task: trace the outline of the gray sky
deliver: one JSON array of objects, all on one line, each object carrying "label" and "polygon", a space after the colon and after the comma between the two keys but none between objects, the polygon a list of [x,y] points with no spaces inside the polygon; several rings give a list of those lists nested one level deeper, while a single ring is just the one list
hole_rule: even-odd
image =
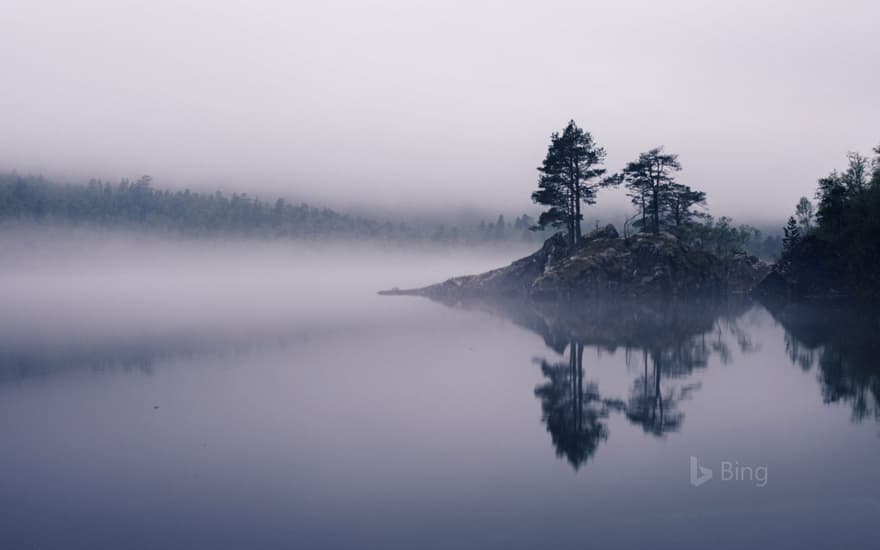
[{"label": "gray sky", "polygon": [[679,155],[685,169],[680,181],[708,191],[712,212],[756,219],[786,216],[800,195],[812,193],[816,179],[841,164],[848,149],[868,153],[880,140],[880,52],[875,34],[880,8],[877,1],[577,1],[240,1],[5,0],[0,11],[0,167],[70,179],[97,177],[113,180],[150,173],[159,186],[232,189],[314,200],[338,207],[466,207],[496,211],[525,211],[550,134],[573,118],[608,149],[608,168],[617,169],[641,151],[660,144]]}]

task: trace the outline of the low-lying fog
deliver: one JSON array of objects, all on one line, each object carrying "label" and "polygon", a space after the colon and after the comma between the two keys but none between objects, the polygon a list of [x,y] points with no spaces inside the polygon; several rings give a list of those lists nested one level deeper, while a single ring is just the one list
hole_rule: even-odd
[{"label": "low-lying fog", "polygon": [[179,239],[142,234],[79,229],[18,227],[0,232],[0,299],[5,313],[0,319],[0,343],[6,350],[42,348],[47,352],[67,353],[99,347],[162,344],[167,347],[177,340],[191,342],[195,337],[243,345],[250,337],[280,336],[351,323],[383,323],[383,318],[423,305],[421,300],[404,300],[377,296],[377,291],[398,286],[402,288],[431,284],[455,275],[477,272],[509,263],[535,246],[522,244],[505,247],[439,247],[363,242],[224,239]]}]

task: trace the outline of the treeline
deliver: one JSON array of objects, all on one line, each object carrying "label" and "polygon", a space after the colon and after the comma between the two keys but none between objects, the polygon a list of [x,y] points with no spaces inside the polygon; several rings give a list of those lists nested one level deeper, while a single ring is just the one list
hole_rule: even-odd
[{"label": "treeline", "polygon": [[550,235],[536,234],[529,230],[535,221],[525,214],[508,223],[502,214],[494,221],[483,221],[469,225],[414,224],[402,222],[383,221],[340,213],[328,208],[316,208],[305,203],[295,204],[280,198],[274,201],[266,201],[245,194],[201,193],[188,190],[176,191],[155,188],[149,175],[133,181],[125,179],[116,184],[93,180],[84,185],[54,183],[44,178],[7,173],[0,175],[0,221],[22,221],[71,224],[134,229],[149,229],[180,234],[205,236],[218,235],[239,235],[269,237],[411,240],[445,243],[471,243],[497,241],[539,241]]},{"label": "treeline", "polygon": [[822,288],[847,294],[869,294],[875,297],[880,296],[880,145],[873,150],[875,154],[873,160],[858,153],[849,153],[847,167],[842,172],[836,171],[819,180],[815,195],[816,205],[806,197],[800,199],[793,215],[784,229],[783,267],[790,276],[801,279],[811,290]]},{"label": "treeline", "polygon": [[640,154],[618,174],[608,174],[603,166],[607,152],[598,145],[591,134],[581,129],[572,119],[563,130],[552,134],[546,155],[538,171],[538,189],[532,193],[533,201],[545,207],[534,229],[563,228],[572,247],[582,239],[583,207],[596,204],[599,191],[605,188],[624,186],[637,212],[624,223],[624,237],[632,232],[671,233],[691,246],[706,250],[724,258],[746,252],[765,258],[775,258],[782,249],[780,236],[762,235],[760,231],[748,225],[735,226],[730,218],[715,219],[707,213],[706,194],[676,180],[676,174],[682,170],[678,155],[665,153],[661,146]]}]

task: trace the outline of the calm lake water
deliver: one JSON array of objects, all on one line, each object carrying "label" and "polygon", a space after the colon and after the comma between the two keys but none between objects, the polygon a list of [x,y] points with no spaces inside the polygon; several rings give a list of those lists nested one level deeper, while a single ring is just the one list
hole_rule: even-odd
[{"label": "calm lake water", "polygon": [[438,251],[414,253],[358,247],[286,249],[281,246],[138,243],[136,251],[104,240],[99,248],[51,246],[45,255],[8,250],[0,283],[0,436],[0,549],[182,548],[585,548],[589,546],[695,548],[876,548],[880,505],[880,375],[876,317],[792,307],[771,310],[745,300],[718,304],[569,304],[565,307],[496,303],[446,305],[418,298],[376,296],[378,289],[423,284],[505,263],[523,251]]}]

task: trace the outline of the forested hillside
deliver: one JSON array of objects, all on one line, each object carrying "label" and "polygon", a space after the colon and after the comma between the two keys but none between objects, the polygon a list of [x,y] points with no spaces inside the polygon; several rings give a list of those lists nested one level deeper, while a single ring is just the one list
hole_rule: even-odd
[{"label": "forested hillside", "polygon": [[551,233],[529,231],[534,221],[525,214],[508,223],[500,214],[495,221],[483,221],[460,227],[439,224],[396,222],[340,213],[329,208],[318,208],[304,203],[294,204],[282,198],[269,202],[246,194],[201,193],[188,190],[174,191],[154,187],[150,176],[145,176],[135,181],[123,180],[116,185],[96,180],[84,185],[54,183],[44,178],[7,173],[0,175],[0,221],[30,221],[44,223],[64,223],[134,229],[149,229],[189,235],[211,235],[234,234],[269,237],[426,240],[436,242],[541,241]]}]

